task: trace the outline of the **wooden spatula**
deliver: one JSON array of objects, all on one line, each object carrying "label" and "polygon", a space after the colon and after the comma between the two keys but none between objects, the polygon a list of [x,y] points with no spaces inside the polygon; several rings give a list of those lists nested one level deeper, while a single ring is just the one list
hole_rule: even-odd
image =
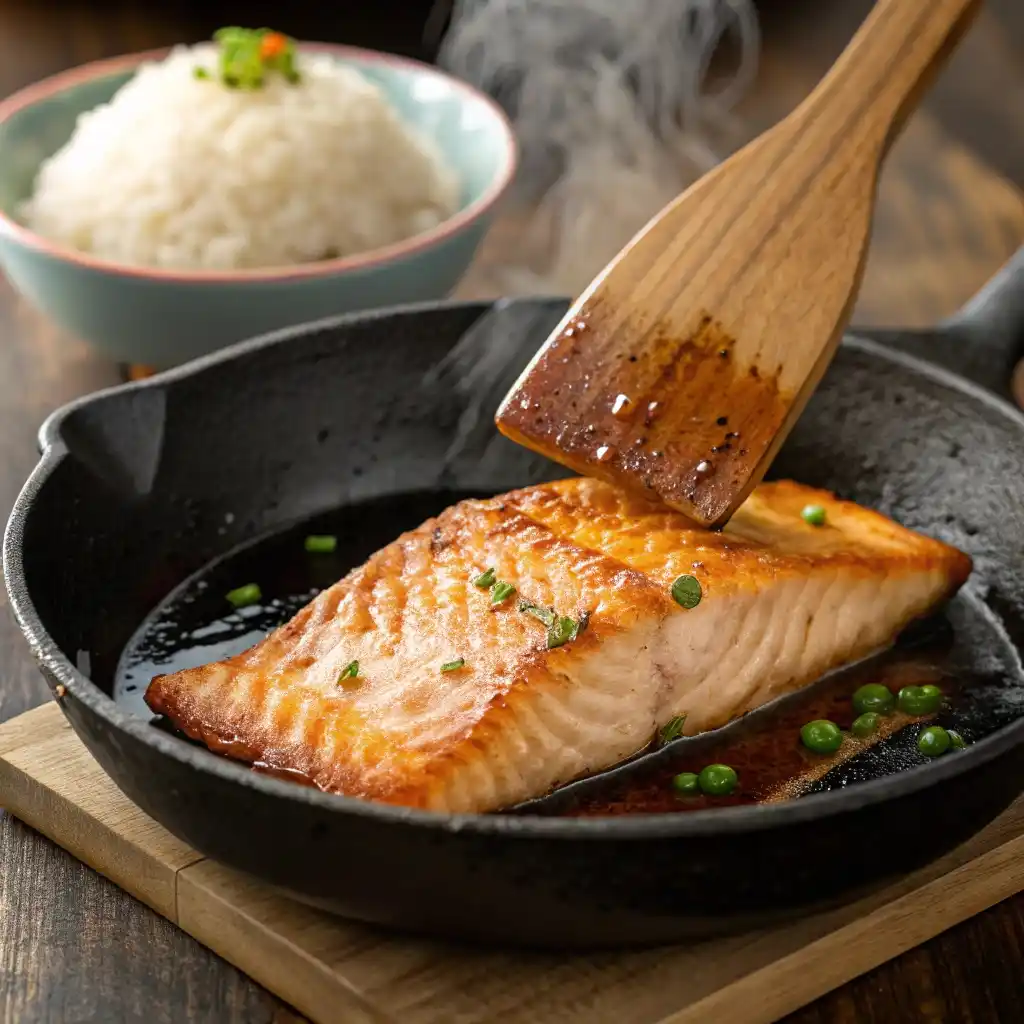
[{"label": "wooden spatula", "polygon": [[496,418],[499,429],[510,438],[582,473],[637,488],[707,526],[723,524],[763,475],[828,365],[848,320],[862,276],[880,164],[903,121],[980,4],[975,0],[880,0],[827,77],[796,111],[692,186],[643,229],[579,298],[503,401]]}]

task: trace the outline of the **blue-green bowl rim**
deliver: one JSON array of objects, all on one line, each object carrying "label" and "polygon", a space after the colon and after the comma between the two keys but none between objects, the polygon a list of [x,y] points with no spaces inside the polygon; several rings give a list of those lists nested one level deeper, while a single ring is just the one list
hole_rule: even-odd
[{"label": "blue-green bowl rim", "polygon": [[[504,135],[505,151],[502,165],[483,195],[432,229],[398,242],[351,256],[295,266],[221,271],[184,271],[124,264],[72,249],[40,236],[0,210],[0,236],[57,259],[109,274],[169,282],[204,284],[289,281],[330,277],[351,271],[371,269],[420,253],[455,235],[490,212],[506,192],[518,167],[518,147],[512,126],[503,110],[494,100],[475,87],[431,65],[413,59],[379,51],[332,43],[298,42],[300,50],[327,53],[360,65],[382,65],[442,80],[474,102],[487,107]],[[35,82],[0,101],[0,126],[24,109],[84,83],[137,68],[144,63],[162,60],[172,51],[171,46],[86,63]]]}]

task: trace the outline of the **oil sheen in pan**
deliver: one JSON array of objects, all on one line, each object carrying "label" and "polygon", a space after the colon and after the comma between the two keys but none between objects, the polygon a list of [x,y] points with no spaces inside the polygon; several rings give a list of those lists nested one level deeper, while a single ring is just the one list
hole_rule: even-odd
[{"label": "oil sheen in pan", "polygon": [[[916,748],[917,735],[927,723],[955,729],[971,744],[1017,718],[1024,708],[1024,692],[1017,657],[989,607],[965,591],[941,615],[910,628],[891,651],[847,669],[718,730],[673,744],[648,770],[596,797],[574,796],[571,786],[542,812],[575,815],[671,812],[793,798],[889,774],[927,760]],[[436,492],[376,499],[316,518],[234,550],[183,583],[143,621],[121,655],[114,679],[114,699],[138,715],[153,718],[142,697],[151,677],[236,655],[293,615],[315,595],[395,537],[466,495]],[[849,696],[867,682],[883,682],[895,692],[902,686],[935,683],[947,695],[942,710],[925,721],[894,715],[873,740],[859,741],[847,736],[839,753],[828,758],[805,751],[798,738],[802,723],[825,717],[847,730],[854,716]],[[732,797],[676,797],[670,781],[678,772],[698,771],[708,763],[730,763],[740,775],[740,787]],[[260,585],[262,602],[234,611],[224,595],[249,582]],[[310,534],[337,536],[337,548],[330,554],[306,553],[303,540]]]}]

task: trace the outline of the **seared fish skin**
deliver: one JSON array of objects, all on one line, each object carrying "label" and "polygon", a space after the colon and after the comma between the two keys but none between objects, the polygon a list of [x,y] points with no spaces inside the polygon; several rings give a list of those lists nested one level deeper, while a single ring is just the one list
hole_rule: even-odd
[{"label": "seared fish skin", "polygon": [[[761,484],[720,534],[694,528],[681,515],[602,482],[575,477],[485,500],[462,501],[383,548],[250,650],[228,660],[152,679],[146,703],[188,735],[231,757],[300,776],[324,790],[382,802],[453,812],[487,812],[536,796],[579,776],[611,766],[642,748],[674,715],[686,714],[686,734],[714,727],[888,644],[905,625],[952,596],[972,568],[968,556],[854,504],[789,481]],[[549,650],[545,623],[519,609],[521,599],[587,624],[576,638]],[[683,573],[697,577],[703,592],[699,605],[686,610],[671,598],[671,583]],[[475,580],[490,567],[518,591],[497,606]],[[808,502],[825,507],[826,524],[811,526],[800,517]],[[353,660],[360,666],[357,678],[340,678]],[[441,666],[461,659],[463,667],[442,673]]]}]

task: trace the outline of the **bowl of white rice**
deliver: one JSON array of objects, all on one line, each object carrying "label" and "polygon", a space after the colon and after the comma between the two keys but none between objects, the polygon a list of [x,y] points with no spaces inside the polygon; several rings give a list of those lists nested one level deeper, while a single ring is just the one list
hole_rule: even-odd
[{"label": "bowl of white rice", "polygon": [[165,368],[274,329],[364,309],[440,299],[450,293],[466,270],[516,169],[516,145],[509,122],[489,97],[433,67],[390,55],[327,44],[296,44],[277,33],[224,30],[244,35],[219,37],[218,42],[97,62],[48,78],[0,102],[0,263],[17,290],[62,326],[119,360]]}]

